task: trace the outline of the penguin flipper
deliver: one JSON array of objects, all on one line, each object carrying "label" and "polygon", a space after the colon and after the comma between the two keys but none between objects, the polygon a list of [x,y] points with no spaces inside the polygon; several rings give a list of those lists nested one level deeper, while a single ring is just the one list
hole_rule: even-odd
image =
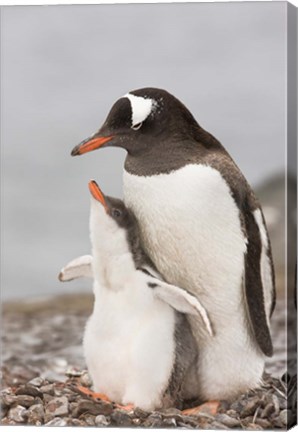
[{"label": "penguin flipper", "polygon": [[260,207],[253,210],[249,209],[243,212],[244,216],[247,239],[247,250],[245,256],[244,287],[245,296],[249,314],[250,321],[255,338],[260,348],[265,355],[269,357],[273,356],[273,349],[269,326],[269,319],[273,309],[275,301],[274,272],[271,254],[270,244],[263,215]]},{"label": "penguin flipper", "polygon": [[209,334],[213,337],[213,331],[210,319],[206,310],[200,302],[196,297],[185,290],[181,288],[163,281],[154,277],[147,275],[147,285],[154,290],[153,292],[155,297],[163,301],[179,312],[194,315],[200,315]]},{"label": "penguin flipper", "polygon": [[83,277],[93,278],[92,265],[93,257],[90,255],[84,255],[79,257],[78,257],[66,264],[66,266],[62,268],[60,272],[58,277],[61,282],[69,281]]}]

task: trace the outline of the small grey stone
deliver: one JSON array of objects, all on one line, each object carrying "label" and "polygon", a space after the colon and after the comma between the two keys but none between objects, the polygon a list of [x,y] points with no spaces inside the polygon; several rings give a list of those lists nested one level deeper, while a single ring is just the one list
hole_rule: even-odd
[{"label": "small grey stone", "polygon": [[179,421],[184,421],[184,417],[182,415],[176,414],[171,415],[169,414],[164,415],[163,413],[163,421],[167,419],[174,419],[176,423]]},{"label": "small grey stone", "polygon": [[268,402],[267,398],[268,399],[267,397],[266,399],[266,394],[262,394],[262,396],[259,392],[259,406],[262,408],[264,408]]},{"label": "small grey stone", "polygon": [[95,417],[91,415],[88,415],[88,414],[84,416],[84,419],[87,425],[90,426],[95,426]]},{"label": "small grey stone", "polygon": [[64,387],[62,391],[61,388],[59,391],[64,395],[70,396],[68,395],[74,395],[74,394],[73,390],[67,387]]},{"label": "small grey stone", "polygon": [[69,403],[73,403],[77,401],[78,399],[78,395],[76,394],[70,394],[69,396],[68,394],[68,399]]},{"label": "small grey stone", "polygon": [[62,426],[67,426],[68,423],[66,419],[62,418],[55,418],[51,420],[46,423],[45,422],[45,426],[57,426],[55,427]]},{"label": "small grey stone", "polygon": [[279,400],[280,410],[282,410],[287,409],[288,405],[288,403],[286,399],[282,398],[280,399]]},{"label": "small grey stone", "polygon": [[45,412],[44,419],[44,423],[47,423],[55,418],[51,413]]},{"label": "small grey stone", "polygon": [[160,410],[160,412],[163,416],[168,415],[166,416],[174,415],[178,414],[181,415],[181,411],[178,409],[173,407],[169,407],[171,408],[168,408]]},{"label": "small grey stone", "polygon": [[38,387],[42,386],[44,382],[44,379],[43,378],[38,376],[39,377],[36,377],[29,381],[28,384],[33,386]]},{"label": "small grey stone", "polygon": [[63,396],[64,392],[64,389],[62,389],[58,387],[59,388],[55,387],[54,388],[54,396],[58,398],[62,396]]},{"label": "small grey stone", "polygon": [[18,423],[24,423],[26,419],[27,410],[22,406],[18,405],[14,407],[13,407],[9,410],[8,417],[9,419],[14,421]]},{"label": "small grey stone", "polygon": [[177,423],[175,419],[175,418],[168,417],[163,419],[162,424],[165,427],[177,427]]},{"label": "small grey stone", "polygon": [[82,385],[83,386],[87,387],[91,387],[92,385],[92,381],[87,371],[84,371],[82,375],[80,377],[80,381]]},{"label": "small grey stone", "polygon": [[182,413],[181,411],[177,409],[172,407],[173,408],[162,409],[164,410],[160,411],[164,419],[165,418],[173,418],[180,421],[182,420]]},{"label": "small grey stone", "polygon": [[1,419],[1,426],[10,425],[15,425],[16,423],[16,422],[12,420],[7,417],[5,417]]},{"label": "small grey stone", "polygon": [[80,370],[75,367],[70,367],[65,371],[65,375],[69,377],[81,377],[84,372],[85,371]]},{"label": "small grey stone", "polygon": [[5,407],[1,402],[0,405],[0,421],[7,416],[9,409],[6,405]]},{"label": "small grey stone", "polygon": [[156,419],[160,420],[162,419],[162,415],[161,413],[157,411],[153,411],[150,415],[150,417],[149,415],[150,419]]},{"label": "small grey stone", "polygon": [[144,427],[157,428],[162,426],[162,417],[160,413],[156,412],[150,414],[144,422],[142,426]]},{"label": "small grey stone", "polygon": [[15,401],[17,404],[27,408],[34,404],[35,402],[35,400],[33,396],[25,395],[19,395],[15,397]]},{"label": "small grey stone", "polygon": [[220,400],[220,404],[218,408],[218,412],[226,413],[230,406],[230,402],[226,400]]},{"label": "small grey stone", "polygon": [[280,411],[280,407],[279,400],[277,396],[273,394],[272,397],[272,401],[274,408],[274,415],[278,415]]},{"label": "small grey stone", "polygon": [[135,416],[138,418],[144,419],[148,417],[149,415],[149,413],[145,411],[138,407],[136,407],[134,411]]},{"label": "small grey stone", "polygon": [[246,427],[247,427],[248,430],[263,430],[263,429],[259,424],[253,423],[248,423]]},{"label": "small grey stone", "polygon": [[60,397],[54,398],[47,404],[46,408],[46,412],[54,416],[55,417],[59,417],[66,416],[68,413],[68,399],[64,396]]},{"label": "small grey stone", "polygon": [[142,420],[139,418],[133,418],[132,421],[133,425],[137,427],[141,425]]},{"label": "small grey stone", "polygon": [[28,412],[28,423],[34,425],[42,424],[44,420],[44,409],[42,405],[41,404],[37,404],[29,407]]},{"label": "small grey stone", "polygon": [[222,423],[217,421],[214,421],[210,423],[210,428],[212,429],[227,430],[230,428],[226,426]]},{"label": "small grey stone", "polygon": [[9,407],[14,404],[16,400],[16,396],[9,394],[4,394],[1,399],[1,406]]},{"label": "small grey stone", "polygon": [[74,401],[76,402],[70,402],[69,405],[69,411],[72,413],[77,409],[78,403],[79,402]]},{"label": "small grey stone", "polygon": [[230,409],[230,410],[234,410],[232,411],[239,413],[244,409],[244,404],[242,403],[238,400],[236,401],[235,401],[231,404]]},{"label": "small grey stone", "polygon": [[226,411],[227,412],[225,413],[231,417],[236,417],[238,415],[236,411],[232,409],[230,409]]},{"label": "small grey stone", "polygon": [[183,415],[182,418],[183,422],[184,422],[193,427],[196,427],[198,425],[198,421],[196,417]]},{"label": "small grey stone", "polygon": [[52,370],[47,370],[49,371],[45,371],[42,375],[43,378],[51,383],[60,382],[65,382],[66,378],[67,377],[63,374],[65,373],[58,373]]},{"label": "small grey stone", "polygon": [[12,389],[10,388],[12,387],[7,387],[1,390],[1,395],[12,395],[13,393]]},{"label": "small grey stone", "polygon": [[266,419],[258,418],[255,421],[255,423],[259,425],[264,429],[271,429],[272,425],[272,423]]},{"label": "small grey stone", "polygon": [[162,419],[151,419],[148,417],[144,422],[142,426],[145,428],[160,428],[162,425]]},{"label": "small grey stone", "polygon": [[279,418],[282,424],[286,426],[291,422],[291,420],[292,414],[290,410],[282,410],[279,415]]},{"label": "small grey stone", "polygon": [[190,425],[182,422],[177,422],[177,426],[182,429],[192,429],[194,428]]},{"label": "small grey stone", "polygon": [[35,397],[39,397],[42,398],[43,396],[42,392],[34,386],[26,384],[27,385],[22,385],[16,390],[15,394],[18,395],[27,395]]},{"label": "small grey stone", "polygon": [[215,421],[215,417],[212,415],[207,413],[201,412],[192,416],[197,418],[204,419],[205,419],[206,422],[208,420],[209,422],[214,421]]},{"label": "small grey stone", "polygon": [[128,427],[132,425],[132,420],[128,413],[124,412],[126,411],[116,409],[111,415],[111,419],[114,425]]},{"label": "small grey stone", "polygon": [[275,411],[275,407],[274,407],[273,403],[269,403],[264,409],[261,414],[260,417],[263,418],[267,418],[271,416]]},{"label": "small grey stone", "polygon": [[41,398],[37,397],[35,397],[34,400],[34,404],[42,404],[43,406],[43,400]]},{"label": "small grey stone", "polygon": [[[216,421],[214,426],[211,426],[212,422],[208,421],[206,421],[202,422],[198,417],[198,421],[197,428],[202,429],[208,429],[206,430],[212,429],[216,430],[220,429],[221,431],[221,425],[220,427],[218,423],[216,426]],[[224,427],[223,425],[222,430],[225,430],[225,426]]]},{"label": "small grey stone", "polygon": [[249,416],[245,418],[241,420],[241,421],[243,425],[247,425],[249,423],[254,423],[254,418],[253,416]]},{"label": "small grey stone", "polygon": [[231,428],[240,426],[240,422],[238,419],[228,416],[230,415],[224,414],[218,414],[217,416],[216,414],[215,420]]},{"label": "small grey stone", "polygon": [[77,426],[85,426],[84,422],[78,419],[74,418],[73,417],[70,421],[70,425]]},{"label": "small grey stone", "polygon": [[106,416],[102,415],[97,415],[95,418],[95,424],[96,426],[100,426],[105,427],[110,425],[110,421]]},{"label": "small grey stone", "polygon": [[46,393],[51,395],[54,396],[55,392],[53,384],[48,384],[40,387],[40,391],[43,393]]},{"label": "small grey stone", "polygon": [[111,414],[113,411],[113,407],[111,403],[103,401],[97,401],[97,402],[90,400],[83,400],[78,403],[77,407],[73,412],[73,416],[78,418],[81,414],[88,413],[96,416],[100,414],[107,415]]},{"label": "small grey stone", "polygon": [[260,401],[258,396],[256,396],[251,399],[249,399],[247,403],[243,406],[242,410],[239,410],[240,416],[242,418],[244,418],[254,414],[256,410],[260,405]]},{"label": "small grey stone", "polygon": [[45,404],[47,404],[53,399],[53,395],[52,395],[45,393],[43,399]]}]

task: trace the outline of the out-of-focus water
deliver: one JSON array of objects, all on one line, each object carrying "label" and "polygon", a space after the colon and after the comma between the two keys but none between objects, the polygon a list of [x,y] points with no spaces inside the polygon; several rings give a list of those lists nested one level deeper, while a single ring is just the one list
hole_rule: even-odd
[{"label": "out-of-focus water", "polygon": [[92,133],[100,126],[113,102],[129,90],[147,86],[163,87],[173,93],[187,105],[202,126],[218,137],[237,162],[251,183],[256,184],[284,167],[285,125],[285,95],[286,3],[256,3],[118,5],[78,6],[7,7],[2,9],[2,56],[1,60],[2,128],[1,151],[2,299],[27,298],[32,296],[91,289],[89,282],[62,284],[56,278],[62,265],[74,257],[89,252],[88,220],[89,216],[89,196],[87,185],[89,179],[95,178],[106,192],[121,197],[124,153],[118,149],[110,149],[75,158],[69,157],[72,147]]}]

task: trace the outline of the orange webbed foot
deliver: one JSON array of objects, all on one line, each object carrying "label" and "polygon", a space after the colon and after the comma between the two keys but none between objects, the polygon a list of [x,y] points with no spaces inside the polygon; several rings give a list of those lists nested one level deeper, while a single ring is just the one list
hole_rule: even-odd
[{"label": "orange webbed foot", "polygon": [[134,410],[135,407],[134,404],[120,405],[122,404],[116,404],[116,406],[115,404],[116,408],[127,411],[131,411]]},{"label": "orange webbed foot", "polygon": [[209,401],[200,405],[199,406],[183,410],[182,413],[185,415],[191,415],[208,414],[213,416],[216,415],[220,404],[220,402],[215,400],[213,401]]},{"label": "orange webbed foot", "polygon": [[105,394],[101,393],[94,392],[91,390],[85,387],[79,385],[77,388],[80,393],[88,396],[95,400],[100,400],[108,402],[112,402],[111,401]]}]

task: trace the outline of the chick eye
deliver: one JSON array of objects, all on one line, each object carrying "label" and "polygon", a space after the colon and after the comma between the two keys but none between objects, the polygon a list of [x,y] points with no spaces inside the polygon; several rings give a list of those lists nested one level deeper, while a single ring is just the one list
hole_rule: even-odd
[{"label": "chick eye", "polygon": [[135,130],[139,130],[141,127],[143,123],[144,122],[141,122],[136,124],[131,126],[132,129]]},{"label": "chick eye", "polygon": [[120,218],[122,214],[120,210],[118,209],[113,209],[112,212],[112,217],[119,218]]}]

